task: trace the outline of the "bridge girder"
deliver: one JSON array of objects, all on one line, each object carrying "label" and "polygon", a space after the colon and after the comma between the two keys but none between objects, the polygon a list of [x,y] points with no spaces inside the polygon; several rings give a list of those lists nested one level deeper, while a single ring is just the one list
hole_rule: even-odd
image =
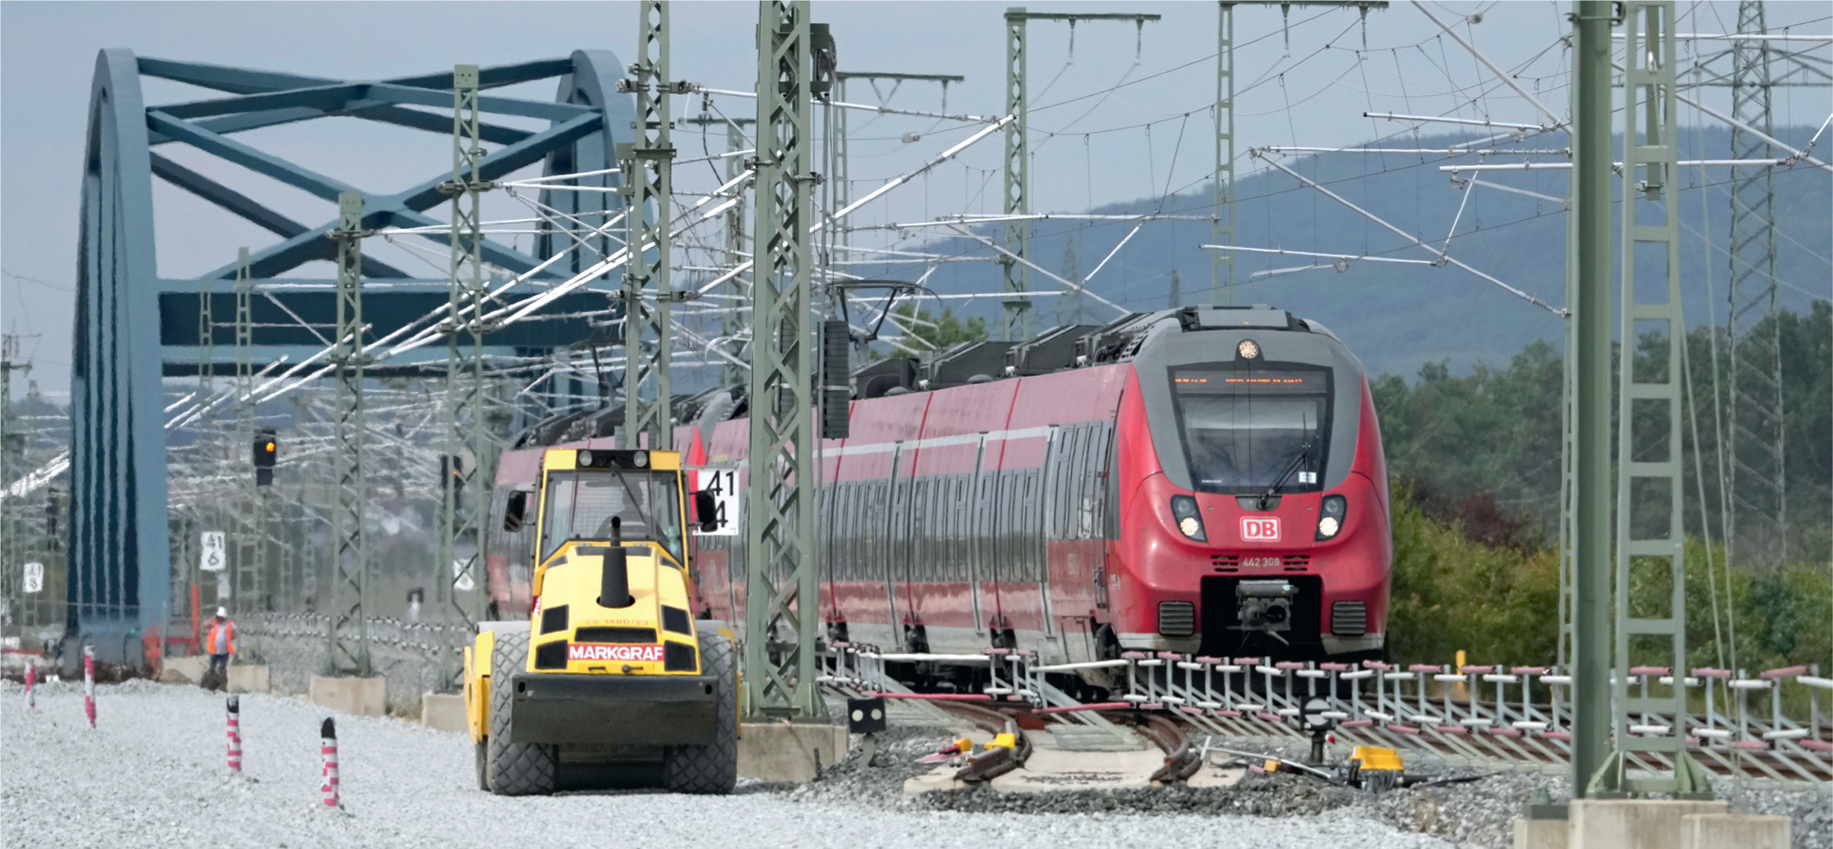
[{"label": "bridge girder", "polygon": [[[92,84],[85,155],[72,376],[69,633],[95,645],[103,660],[138,661],[131,634],[163,630],[171,611],[171,571],[166,502],[165,374],[195,372],[199,281],[162,279],[157,272],[152,183],[155,176],[280,237],[250,252],[251,277],[275,297],[254,299],[254,358],[269,362],[282,352],[319,343],[275,302],[306,318],[330,309],[332,280],[287,280],[288,273],[308,262],[335,258],[334,216],[316,224],[300,222],[223,183],[156,153],[155,148],[181,143],[334,204],[342,191],[364,194],[363,228],[429,227],[425,237],[443,247],[450,233],[426,212],[446,201],[437,186],[451,177],[444,163],[428,162],[428,177],[399,192],[373,194],[275,156],[235,138],[252,129],[347,116],[449,136],[450,118],[423,107],[450,108],[453,82],[451,70],[377,81],[343,80],[136,56],[127,49],[108,49],[98,55]],[[614,162],[617,141],[628,140],[634,112],[628,98],[614,93],[624,65],[610,51],[577,51],[568,56],[483,68],[479,77],[484,90],[557,77],[560,95],[551,101],[505,96],[481,96],[482,139],[498,146],[481,162],[477,177],[490,181],[535,164],[547,175],[602,169],[577,166]],[[418,281],[385,263],[366,258],[362,274],[389,283],[364,293],[377,337],[445,301],[448,281]],[[557,252],[570,255],[531,276],[563,279],[587,267],[597,258],[562,235],[537,240],[542,259],[486,239],[484,261],[526,274]],[[488,340],[493,348],[523,352],[553,350],[592,335],[585,319],[565,318],[503,328]],[[224,97],[148,106],[140,89],[143,76],[175,81],[223,93]],[[541,201],[573,213],[611,210],[619,201],[613,192],[542,192]],[[544,308],[550,316],[606,309],[603,297],[583,291]],[[490,115],[547,121],[546,129],[524,130],[489,122]],[[573,185],[615,189],[622,180],[610,174],[575,179]],[[233,280],[238,262],[229,257],[202,277]]]}]

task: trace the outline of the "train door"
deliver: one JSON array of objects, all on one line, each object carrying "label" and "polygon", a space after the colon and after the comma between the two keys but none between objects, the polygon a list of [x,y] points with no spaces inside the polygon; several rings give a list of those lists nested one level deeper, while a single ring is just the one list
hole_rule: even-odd
[{"label": "train door", "polygon": [[869,479],[838,483],[833,491],[835,520],[832,571],[838,621],[846,623],[847,639],[860,642],[881,641],[891,632],[875,630],[884,627],[888,601],[884,575],[878,570],[882,561],[873,558],[873,547],[882,540],[882,491],[886,481]]},{"label": "train door", "polygon": [[1005,631],[1013,631],[1020,627],[1016,620],[1027,606],[1022,593],[1023,572],[1017,527],[1022,520],[1016,515],[1020,488],[1020,472],[1002,469],[995,476],[994,544],[995,578],[994,584],[998,610],[998,629]]},{"label": "train door", "polygon": [[932,501],[934,480],[930,477],[913,477],[905,479],[907,524],[908,530],[905,545],[906,580],[905,615],[907,622],[913,625],[925,625],[929,606],[925,597],[933,587],[933,548],[934,518]]},{"label": "train door", "polygon": [[1093,612],[1096,550],[1099,546],[1090,530],[1093,526],[1092,505],[1087,497],[1088,489],[1097,478],[1090,464],[1098,427],[1096,423],[1080,423],[1070,428],[1057,453],[1058,485],[1052,489],[1061,501],[1055,517],[1059,523],[1052,546],[1052,561],[1049,565],[1052,609],[1065,640],[1065,649],[1072,661],[1095,660]]},{"label": "train door", "polygon": [[1087,468],[1094,471],[1085,496],[1090,505],[1088,519],[1089,535],[1097,544],[1090,547],[1093,564],[1095,603],[1097,608],[1104,611],[1109,608],[1109,590],[1111,579],[1108,574],[1109,557],[1108,542],[1118,540],[1118,463],[1114,423],[1104,421],[1092,435],[1091,447],[1094,451]]},{"label": "train door", "polygon": [[985,455],[985,435],[981,434],[977,445],[974,472],[958,482],[956,526],[956,556],[962,560],[968,585],[975,632],[984,635],[987,628],[982,596],[980,542],[981,536],[979,527],[980,503],[977,498],[980,484],[981,470]]},{"label": "train door", "polygon": [[971,529],[975,595],[978,628],[990,633],[1002,628],[998,592],[1000,549],[998,544],[999,474],[988,454],[986,436],[982,434],[971,495],[973,510]]},{"label": "train door", "polygon": [[862,564],[867,571],[861,576],[883,585],[885,634],[877,639],[882,645],[901,645],[901,636],[897,620],[897,595],[893,588],[893,574],[890,565],[892,547],[890,542],[892,513],[891,504],[892,477],[889,473],[885,478],[868,481],[870,507],[867,516],[869,538],[864,548]]},{"label": "train door", "polygon": [[948,476],[948,496],[944,506],[948,516],[947,541],[951,580],[960,580],[965,587],[970,629],[983,632],[984,626],[974,574],[974,564],[971,548],[973,538],[971,532],[971,495],[973,491],[973,474],[954,474]]},{"label": "train door", "polygon": [[1060,441],[1060,427],[1052,425],[1047,436],[1043,465],[1028,476],[1026,511],[1021,514],[1029,519],[1026,526],[1025,545],[1031,579],[1036,581],[1044,635],[1052,639],[1057,631],[1050,595],[1051,586],[1047,543],[1052,518],[1056,513],[1057,505],[1053,497],[1062,471],[1059,467]]},{"label": "train door", "polygon": [[888,480],[887,522],[885,567],[889,600],[891,604],[890,619],[893,634],[906,648],[910,648],[903,626],[910,626],[913,615],[910,593],[910,517],[913,500],[912,477],[904,468],[909,452],[900,442],[893,450]]},{"label": "train door", "polygon": [[839,612],[837,557],[837,529],[839,525],[837,489],[838,484],[830,482],[817,486],[818,509],[816,530],[820,564],[821,584],[818,591],[818,607],[825,612],[824,618],[827,623],[841,619]]},{"label": "train door", "polygon": [[1015,632],[1030,632],[1048,636],[1055,629],[1047,620],[1039,549],[1042,543],[1041,488],[1043,468],[1033,467],[1002,472],[1000,483],[1000,575],[999,598],[1003,627]]}]

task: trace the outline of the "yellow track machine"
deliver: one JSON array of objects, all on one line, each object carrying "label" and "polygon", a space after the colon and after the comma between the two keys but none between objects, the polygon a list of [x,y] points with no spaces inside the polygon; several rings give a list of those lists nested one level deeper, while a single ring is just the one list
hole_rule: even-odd
[{"label": "yellow track machine", "polygon": [[[677,792],[729,794],[737,781],[738,661],[731,634],[694,620],[687,548],[688,502],[677,452],[593,449],[548,449],[543,456],[532,586],[533,608],[528,621],[484,623],[464,658],[464,693],[480,788],[502,795],[549,794],[560,787],[563,769],[571,776],[613,775],[616,783],[655,783]],[[698,516],[712,516],[711,495],[696,492],[691,498]]]}]

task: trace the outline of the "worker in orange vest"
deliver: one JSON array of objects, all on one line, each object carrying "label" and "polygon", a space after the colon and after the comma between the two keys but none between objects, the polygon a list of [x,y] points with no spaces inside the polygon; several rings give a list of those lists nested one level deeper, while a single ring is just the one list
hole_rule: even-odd
[{"label": "worker in orange vest", "polygon": [[235,624],[227,616],[226,608],[219,607],[207,631],[204,646],[210,657],[209,671],[226,675],[226,670],[230,655],[235,652]]}]

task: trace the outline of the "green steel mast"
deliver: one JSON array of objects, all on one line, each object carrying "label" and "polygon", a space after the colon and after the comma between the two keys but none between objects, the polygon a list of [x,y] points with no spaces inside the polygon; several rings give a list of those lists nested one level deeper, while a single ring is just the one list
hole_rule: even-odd
[{"label": "green steel mast", "polygon": [[646,0],[640,3],[638,59],[630,68],[632,78],[622,81],[619,88],[635,94],[637,142],[617,146],[629,204],[625,217],[628,256],[622,293],[626,363],[624,374],[624,426],[618,431],[620,444],[627,448],[646,447],[659,450],[671,449],[673,425],[670,372],[672,352],[671,304],[676,297],[671,284],[671,222],[672,161],[676,153],[671,143],[670,94],[686,92],[686,85],[669,82],[669,4],[664,0]]},{"label": "green steel mast", "polygon": [[456,65],[453,74],[454,107],[452,179],[438,188],[452,200],[452,219],[449,237],[449,316],[442,326],[448,339],[447,398],[443,406],[445,458],[439,491],[442,532],[440,558],[435,568],[435,583],[444,623],[440,688],[450,692],[458,687],[462,673],[459,653],[483,616],[486,577],[482,566],[491,476],[492,450],[487,423],[483,344],[488,328],[483,320],[487,288],[484,275],[481,195],[491,186],[477,175],[484,156],[480,122],[478,65]]},{"label": "green steel mast", "polygon": [[358,192],[339,193],[339,225],[328,234],[337,241],[336,332],[332,362],[335,372],[335,388],[330,562],[331,598],[328,632],[327,671],[330,675],[368,677],[373,673],[366,614],[370,584],[368,549],[364,523],[368,488],[364,465],[364,367],[367,357],[363,347],[361,240],[368,232],[363,229],[363,197]]},{"label": "green steel mast", "polygon": [[822,720],[826,714],[817,683],[818,578],[815,558],[816,468],[813,464],[811,282],[811,98],[814,66],[808,0],[764,0],[760,5],[758,48],[756,222],[752,320],[749,444],[746,499],[747,571],[743,702],[748,716]]}]

